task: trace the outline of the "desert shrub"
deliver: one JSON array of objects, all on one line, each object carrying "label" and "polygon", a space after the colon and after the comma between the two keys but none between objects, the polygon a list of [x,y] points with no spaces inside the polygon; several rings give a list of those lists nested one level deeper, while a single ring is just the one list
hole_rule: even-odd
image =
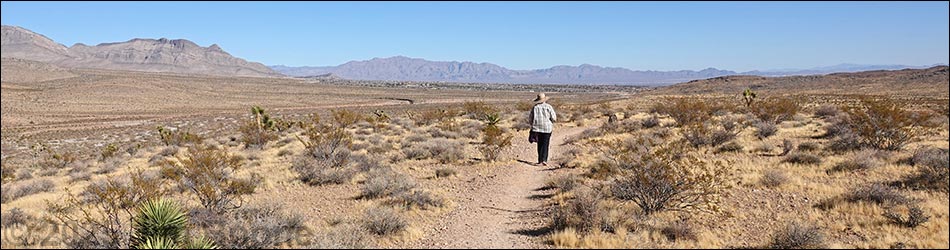
[{"label": "desert shrub", "polygon": [[681,127],[687,125],[705,122],[711,118],[713,114],[713,107],[705,101],[701,99],[689,98],[674,98],[658,104],[652,108],[656,113],[667,115],[674,119],[677,125]]},{"label": "desert shrub", "polygon": [[761,139],[762,139],[770,137],[775,134],[778,130],[777,126],[773,123],[769,122],[758,122],[753,125],[756,129],[756,136]]},{"label": "desert shrub", "polygon": [[298,178],[303,182],[309,185],[315,186],[331,184],[341,184],[348,183],[356,173],[353,169],[345,167],[336,167],[328,166],[329,161],[321,161],[312,157],[308,157],[297,157],[291,165],[291,169],[298,173]]},{"label": "desert shrub", "polygon": [[785,97],[779,97],[775,98],[767,99],[751,107],[752,112],[759,120],[776,124],[789,120],[802,109],[801,108],[798,102],[791,98]]},{"label": "desert shrub", "polygon": [[836,116],[840,114],[841,112],[838,108],[832,105],[825,104],[818,107],[816,109],[814,113],[815,116],[821,118],[827,118]]},{"label": "desert shrub", "polygon": [[438,207],[444,207],[447,202],[445,199],[430,192],[421,190],[414,190],[410,192],[403,192],[395,196],[392,202],[406,208],[413,208],[413,207],[425,210]]},{"label": "desert shrub", "polygon": [[641,136],[626,143],[612,144],[613,154],[608,157],[618,164],[624,173],[611,184],[612,193],[618,199],[635,203],[647,215],[663,210],[682,211],[694,210],[707,211],[717,211],[722,194],[730,188],[731,171],[720,162],[707,162],[689,150],[690,146],[678,141],[665,144],[658,143],[655,138]]},{"label": "desert shrub", "polygon": [[420,133],[414,133],[414,134],[407,136],[406,136],[404,140],[406,145],[413,143],[423,142],[431,138],[424,134]]},{"label": "desert shrub", "polygon": [[177,161],[167,161],[162,172],[168,178],[177,182],[181,190],[187,190],[197,197],[202,207],[212,212],[219,213],[240,207],[243,203],[243,197],[253,193],[260,180],[257,174],[248,179],[238,178],[233,174],[244,166],[241,159],[232,155],[225,150],[199,146],[190,148],[184,158],[178,156]]},{"label": "desert shrub", "polygon": [[559,192],[567,192],[572,190],[579,185],[580,179],[577,175],[573,174],[566,174],[568,175],[563,175],[551,178],[546,183],[544,188],[555,188],[559,190]]},{"label": "desert shrub", "polygon": [[0,165],[0,182],[5,183],[16,178],[16,173],[18,169],[14,166],[13,166],[6,164],[6,160],[2,158]]},{"label": "desert shrub", "polygon": [[299,234],[304,228],[303,219],[298,215],[284,212],[280,206],[268,205],[269,206],[249,207],[241,208],[221,214],[212,213],[201,209],[191,210],[190,217],[195,226],[202,228],[207,235],[211,235],[220,248],[229,249],[266,249],[275,248],[297,239]]},{"label": "desert shrub", "polygon": [[91,179],[92,174],[87,168],[83,167],[75,167],[71,169],[70,170],[67,174],[70,178],[69,182],[72,183],[78,181],[87,181]]},{"label": "desert shrub", "polygon": [[182,146],[195,145],[199,144],[204,140],[201,136],[191,133],[187,131],[183,131],[179,129],[170,129],[163,126],[158,126],[157,129],[160,141],[166,146]]},{"label": "desert shrub", "polygon": [[948,186],[950,182],[950,169],[948,169],[948,149],[931,148],[919,150],[910,158],[910,163],[916,167],[916,173],[904,178],[904,183],[915,188],[936,190],[946,192],[950,189]]},{"label": "desert shrub", "polygon": [[131,220],[138,205],[145,201],[152,200],[165,195],[167,191],[162,188],[162,179],[146,174],[142,171],[133,171],[126,180],[115,178],[89,184],[79,195],[68,192],[66,196],[57,202],[48,201],[46,209],[52,220],[57,222],[63,227],[61,231],[65,246],[72,248],[130,248]]},{"label": "desert shrub", "polygon": [[35,180],[23,181],[7,184],[3,187],[1,196],[2,203],[6,203],[22,197],[34,194],[53,191],[56,185],[50,179],[39,179]]},{"label": "desert shrub", "polygon": [[493,161],[498,160],[502,150],[512,145],[511,144],[512,135],[506,135],[501,128],[497,126],[500,117],[496,114],[489,114],[487,120],[486,125],[482,131],[482,143],[480,150],[483,154],[486,160]]},{"label": "desert shrub", "polygon": [[371,232],[378,235],[387,235],[399,232],[408,227],[408,221],[401,215],[391,208],[387,207],[373,207],[365,211],[364,218],[364,226]]},{"label": "desert shrub", "polygon": [[656,127],[660,125],[660,121],[657,115],[654,114],[647,118],[641,121],[640,124],[642,127],[647,129]]},{"label": "desert shrub", "polygon": [[109,143],[111,144],[108,144],[104,147],[100,149],[100,161],[103,161],[107,159],[115,156],[118,151],[118,147],[113,143]]},{"label": "desert shrub", "polygon": [[563,230],[568,228],[572,228],[582,232],[590,232],[602,229],[605,225],[605,219],[606,212],[602,207],[603,196],[595,190],[586,189],[577,190],[574,197],[566,202],[557,206],[551,215],[552,221],[551,227],[558,230]]},{"label": "desert shrub", "polygon": [[431,124],[453,118],[458,115],[458,111],[453,109],[431,109],[420,112],[417,116],[411,117],[416,121],[416,125],[420,125],[419,126]]},{"label": "desert shrub", "polygon": [[453,122],[447,120],[440,122],[435,126],[431,127],[426,132],[433,137],[438,138],[456,139],[460,137],[460,133],[453,128],[452,130],[442,129],[448,127],[452,127],[452,125],[446,125]]},{"label": "desert shrub", "polygon": [[718,146],[735,139],[739,132],[733,127],[730,129],[726,127],[711,129],[706,125],[699,123],[688,125],[683,128],[683,136],[693,147],[712,146]]},{"label": "desert shrub", "polygon": [[463,114],[467,116],[470,119],[480,119],[489,114],[497,114],[500,110],[493,106],[489,105],[484,102],[480,101],[474,102],[464,102],[462,105],[462,110]]},{"label": "desert shrub", "polygon": [[439,168],[441,169],[437,169],[435,173],[437,178],[443,178],[452,176],[457,175],[457,171],[455,169],[447,168]]},{"label": "desert shrub", "polygon": [[292,150],[288,149],[284,148],[286,149],[280,149],[282,150],[278,151],[277,156],[280,157],[291,156],[294,154]]},{"label": "desert shrub", "polygon": [[887,205],[904,204],[910,202],[910,199],[904,196],[886,185],[876,183],[864,186],[854,189],[845,195],[845,199],[850,202],[857,202],[861,201]]},{"label": "desert shrub", "polygon": [[352,136],[340,125],[320,124],[318,116],[314,115],[313,122],[305,124],[306,128],[304,134],[307,140],[297,137],[304,145],[305,150],[304,154],[298,155],[290,168],[297,172],[300,180],[310,185],[339,184],[348,182],[356,172],[347,167],[352,159],[351,152],[353,141]]},{"label": "desert shrub", "polygon": [[78,161],[78,155],[72,152],[66,151],[58,151],[44,144],[37,144],[30,147],[33,160],[32,167],[40,170],[39,175],[44,176],[48,176],[56,174],[62,169]]},{"label": "desert shrub", "polygon": [[251,108],[252,117],[239,127],[242,137],[241,139],[247,148],[262,148],[269,142],[277,139],[275,120],[270,117],[262,108],[255,106]]},{"label": "desert shrub", "polygon": [[851,120],[850,129],[856,133],[861,139],[861,144],[871,147],[884,150],[898,150],[911,141],[916,136],[916,132],[910,127],[920,123],[919,119],[912,116],[910,112],[906,111],[904,105],[887,99],[876,100],[865,98],[861,100],[861,106],[847,110],[847,112]]},{"label": "desert shrub", "polygon": [[[926,215],[922,209],[916,205],[908,204],[903,206],[893,206],[886,209],[883,215],[892,223],[898,225],[910,228],[914,228],[930,220],[930,216]],[[904,216],[904,212],[906,212],[906,216]],[[907,209],[900,209],[905,208]]]},{"label": "desert shrub", "polygon": [[364,154],[353,154],[350,158],[355,165],[357,170],[364,172],[369,171],[376,169],[387,168],[388,166],[384,161],[376,157],[370,155]]},{"label": "desert shrub", "polygon": [[677,221],[679,222],[672,223],[665,226],[660,230],[661,234],[667,237],[667,239],[671,241],[688,240],[696,241],[697,239],[696,234],[691,226],[685,222],[681,221]]},{"label": "desert shrub", "polygon": [[827,147],[830,151],[837,152],[851,151],[858,150],[862,148],[862,144],[861,140],[859,136],[853,132],[847,130],[840,133],[833,139],[829,143]]},{"label": "desert shrub", "polygon": [[788,182],[789,178],[785,172],[777,169],[768,169],[763,172],[762,178],[761,176],[760,183],[764,186],[772,188],[780,186]]},{"label": "desert shrub", "polygon": [[574,168],[579,167],[579,163],[577,161],[577,157],[583,153],[582,149],[578,148],[571,148],[571,149],[557,156],[557,158],[553,161],[557,162],[557,166],[559,167]]},{"label": "desert shrub", "polygon": [[308,248],[313,249],[370,249],[376,247],[372,243],[373,240],[366,228],[357,225],[349,224],[344,224],[331,229],[327,233],[318,234],[312,238]]},{"label": "desert shrub", "polygon": [[345,128],[355,124],[360,121],[366,119],[362,115],[353,111],[346,109],[340,109],[336,110],[331,110],[331,114],[333,118],[334,125]]},{"label": "desert shrub", "polygon": [[590,128],[585,130],[578,134],[570,137],[565,140],[565,144],[575,144],[580,141],[592,138],[599,137],[604,135],[606,131],[601,127]]},{"label": "desert shrub", "polygon": [[874,168],[883,165],[881,152],[874,150],[863,150],[856,153],[849,159],[838,163],[828,170],[829,173],[848,171],[864,170]]},{"label": "desert shrub", "polygon": [[464,146],[461,142],[444,138],[434,138],[428,140],[423,143],[412,144],[411,146],[402,150],[403,154],[409,159],[424,159],[435,158],[441,163],[449,163],[456,162],[464,158],[465,158]]},{"label": "desert shrub", "polygon": [[734,141],[733,141],[723,145],[716,149],[715,153],[734,152],[740,152],[743,150],[743,146]]},{"label": "desert shrub", "polygon": [[825,248],[825,234],[817,227],[804,225],[800,223],[793,222],[786,225],[783,229],[773,233],[768,248],[775,249],[810,249]]},{"label": "desert shrub", "polygon": [[821,164],[822,160],[820,156],[814,154],[802,152],[794,152],[787,155],[781,162],[796,164],[809,165],[817,165]]},{"label": "desert shrub", "polygon": [[411,177],[387,168],[383,168],[368,172],[366,181],[364,183],[362,190],[361,197],[370,199],[396,195],[409,191],[416,186],[416,184]]},{"label": "desert shrub", "polygon": [[27,214],[20,208],[14,208],[3,212],[0,216],[0,222],[4,228],[9,227],[16,225],[26,225],[30,221],[35,219],[32,215]]},{"label": "desert shrub", "polygon": [[818,143],[812,142],[803,142],[798,145],[797,149],[800,151],[805,151],[810,152],[817,151],[821,149],[821,147]]}]

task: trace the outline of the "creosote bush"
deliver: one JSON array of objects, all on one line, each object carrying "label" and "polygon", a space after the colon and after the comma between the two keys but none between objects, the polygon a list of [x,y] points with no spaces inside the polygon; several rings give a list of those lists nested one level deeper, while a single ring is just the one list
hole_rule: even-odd
[{"label": "creosote bush", "polygon": [[668,115],[676,121],[676,125],[681,127],[687,125],[705,122],[711,118],[714,111],[713,107],[704,100],[691,98],[673,98],[658,104],[652,108],[654,112],[665,115]]},{"label": "creosote bush", "polygon": [[243,203],[243,197],[253,193],[260,181],[259,176],[255,175],[248,179],[239,178],[235,176],[235,172],[241,169],[243,165],[241,158],[232,155],[225,150],[204,146],[190,147],[185,157],[178,157],[176,161],[167,161],[162,171],[164,176],[177,182],[181,190],[186,190],[197,197],[201,206],[212,212],[219,213],[240,207]]},{"label": "creosote bush", "polygon": [[798,102],[791,98],[787,97],[775,97],[777,98],[772,98],[761,101],[751,107],[752,112],[759,120],[775,124],[778,124],[784,121],[790,120],[793,116],[799,112],[801,108]]},{"label": "creosote bush", "polygon": [[950,169],[948,169],[948,157],[950,157],[950,150],[937,148],[920,149],[910,158],[910,163],[915,166],[916,170],[914,174],[907,176],[903,182],[909,186],[920,189],[927,189],[945,192],[950,191]]},{"label": "creosote bush", "polygon": [[619,200],[633,202],[647,215],[664,210],[677,211],[719,211],[718,206],[722,196],[731,186],[731,169],[720,162],[707,162],[691,150],[685,142],[677,141],[666,143],[647,136],[639,136],[625,143],[607,143],[614,151],[606,157],[616,163],[622,173],[611,185],[612,194]]},{"label": "creosote bush", "polygon": [[558,205],[555,209],[552,215],[552,226],[554,229],[561,230],[572,228],[581,232],[591,232],[605,228],[605,216],[606,212],[601,205],[603,201],[603,196],[598,192],[587,188],[576,190],[574,197],[563,204]]},{"label": "creosote bush", "polygon": [[881,99],[877,100],[868,98],[862,98],[860,107],[848,109],[847,112],[850,118],[849,128],[857,134],[860,138],[862,145],[884,150],[898,150],[913,140],[917,133],[912,127],[922,122],[923,117],[914,117],[910,112],[906,111],[905,104],[900,103],[887,99]]}]

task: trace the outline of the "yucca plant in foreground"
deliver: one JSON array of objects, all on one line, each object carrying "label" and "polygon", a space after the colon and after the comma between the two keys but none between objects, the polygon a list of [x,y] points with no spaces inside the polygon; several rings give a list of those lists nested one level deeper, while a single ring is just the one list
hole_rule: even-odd
[{"label": "yucca plant in foreground", "polygon": [[185,239],[184,234],[187,222],[187,218],[184,212],[180,209],[176,203],[166,199],[157,199],[144,202],[139,208],[137,214],[133,220],[133,233],[131,241],[131,247],[139,249],[175,249],[179,248],[194,249],[215,249],[216,247],[212,241],[203,237],[190,240]]}]

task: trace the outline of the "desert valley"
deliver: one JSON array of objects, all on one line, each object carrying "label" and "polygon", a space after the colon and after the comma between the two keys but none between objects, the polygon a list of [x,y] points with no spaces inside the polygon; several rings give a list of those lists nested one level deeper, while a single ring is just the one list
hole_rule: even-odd
[{"label": "desert valley", "polygon": [[[217,45],[203,47],[184,39],[134,39],[124,42],[67,47],[24,28],[4,25],[2,61],[2,244],[4,248],[130,248],[135,247],[304,248],[950,248],[950,199],[948,195],[948,66],[779,76],[709,71],[665,73],[596,69],[603,84],[527,83],[536,80],[567,79],[595,67],[522,71],[463,63],[437,64],[395,57],[427,69],[453,67],[454,76],[433,71],[401,80],[353,79],[366,74],[356,62],[332,68],[284,69],[236,58]],[[559,116],[551,141],[551,165],[534,165],[535,145],[528,142],[527,115],[538,92],[548,95]],[[175,238],[148,238],[150,220],[165,216],[181,219]],[[621,75],[663,84],[618,84]],[[495,72],[485,77],[470,72]]]}]

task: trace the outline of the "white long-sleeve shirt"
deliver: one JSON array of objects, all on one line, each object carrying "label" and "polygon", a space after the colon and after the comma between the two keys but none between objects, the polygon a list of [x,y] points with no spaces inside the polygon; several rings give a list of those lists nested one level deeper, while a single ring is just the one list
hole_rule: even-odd
[{"label": "white long-sleeve shirt", "polygon": [[535,132],[546,133],[552,133],[553,129],[553,123],[556,122],[556,113],[551,105],[545,103],[535,104],[529,115],[530,122],[531,126],[531,131]]}]

